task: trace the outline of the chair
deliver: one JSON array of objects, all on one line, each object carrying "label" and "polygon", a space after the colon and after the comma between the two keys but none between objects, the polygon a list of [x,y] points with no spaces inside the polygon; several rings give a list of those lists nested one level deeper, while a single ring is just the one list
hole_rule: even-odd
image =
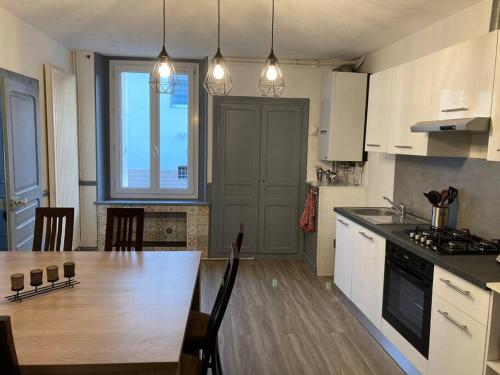
[{"label": "chair", "polygon": [[[131,251],[133,249],[137,251],[142,251],[143,244],[144,208],[107,208],[107,215],[106,231],[105,244],[105,251],[112,251],[114,247],[118,251]],[[133,235],[135,232],[135,240],[133,240]],[[134,227],[134,220],[135,222],[135,230]],[[116,231],[115,228],[115,221],[116,223]]]},{"label": "chair", "polygon": [[196,353],[197,351],[202,350],[202,373],[205,374],[210,367],[214,374],[222,374],[218,346],[218,332],[224,316],[233,288],[239,264],[239,252],[243,239],[243,224],[241,226],[235,242],[231,247],[231,253],[225,271],[223,280],[220,287],[210,315],[201,312],[191,311],[189,315],[185,339],[184,352],[190,354]]},{"label": "chair", "polygon": [[20,375],[20,369],[18,363],[13,337],[11,325],[10,318],[9,316],[0,316],[0,373],[4,375]]},{"label": "chair", "polygon": [[[43,251],[72,251],[73,236],[74,208],[45,208],[37,207],[35,215],[35,227],[32,251],[42,251],[42,242],[44,237],[44,242]],[[62,235],[64,231],[64,241],[62,244]],[[45,228],[45,234],[44,231],[44,223],[46,223]],[[63,232],[63,222],[65,227]]]}]

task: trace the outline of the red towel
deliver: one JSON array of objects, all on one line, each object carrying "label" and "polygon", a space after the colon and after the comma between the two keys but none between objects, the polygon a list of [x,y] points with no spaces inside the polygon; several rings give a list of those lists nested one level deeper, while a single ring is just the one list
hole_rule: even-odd
[{"label": "red towel", "polygon": [[311,191],[309,191],[305,202],[304,210],[301,216],[299,223],[301,229],[307,233],[311,233],[315,231],[315,194]]}]

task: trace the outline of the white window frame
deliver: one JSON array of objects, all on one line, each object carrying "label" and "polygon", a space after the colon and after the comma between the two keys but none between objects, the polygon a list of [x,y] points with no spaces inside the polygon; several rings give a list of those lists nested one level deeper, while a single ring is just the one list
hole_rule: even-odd
[{"label": "white window frame", "polygon": [[160,189],[160,133],[159,119],[160,99],[160,94],[156,94],[150,91],[150,188],[129,188],[121,186],[122,176],[121,133],[122,129],[120,119],[121,110],[120,105],[121,82],[119,78],[122,72],[151,72],[154,62],[146,61],[111,60],[109,65],[110,97],[110,178],[111,187],[110,192],[112,198],[159,199],[198,199],[199,128],[199,64],[193,63],[175,62],[176,72],[188,74],[190,83],[189,92],[188,117],[188,189]]}]

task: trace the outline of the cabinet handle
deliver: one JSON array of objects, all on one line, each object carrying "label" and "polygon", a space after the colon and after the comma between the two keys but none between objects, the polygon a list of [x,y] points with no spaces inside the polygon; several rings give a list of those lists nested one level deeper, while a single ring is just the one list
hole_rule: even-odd
[{"label": "cabinet handle", "polygon": [[366,144],[367,147],[381,147],[381,145],[379,144]]},{"label": "cabinet handle", "polygon": [[463,331],[468,333],[468,329],[467,325],[464,325],[460,323],[452,317],[450,316],[448,312],[444,311],[442,311],[438,309],[438,313],[440,314],[455,325]]},{"label": "cabinet handle", "polygon": [[359,231],[358,233],[364,237],[371,241],[373,240],[373,237],[367,235],[365,232]]},{"label": "cabinet handle", "polygon": [[321,129],[320,134],[327,134],[327,130],[322,130]]},{"label": "cabinet handle", "polygon": [[466,296],[470,296],[470,291],[465,290],[455,285],[449,280],[441,278],[440,277],[440,281],[452,288]]},{"label": "cabinet handle", "polygon": [[466,107],[456,107],[458,108],[453,108],[443,109],[440,111],[444,113],[451,112],[467,111],[470,109]]},{"label": "cabinet handle", "polygon": [[345,226],[348,226],[349,224],[340,219],[337,219],[337,221]]},{"label": "cabinet handle", "polygon": [[402,145],[396,145],[393,147],[404,149],[412,149],[413,147],[414,146]]},{"label": "cabinet handle", "polygon": [[500,152],[500,148],[499,148],[495,150],[498,152]]}]

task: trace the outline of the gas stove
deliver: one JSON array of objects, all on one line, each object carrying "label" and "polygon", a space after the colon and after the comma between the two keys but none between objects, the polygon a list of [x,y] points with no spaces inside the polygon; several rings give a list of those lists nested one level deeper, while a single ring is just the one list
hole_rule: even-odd
[{"label": "gas stove", "polygon": [[411,241],[419,244],[423,247],[431,251],[444,255],[485,254],[495,254],[500,253],[500,240],[487,240],[470,233],[468,229],[462,230],[449,229],[441,230],[428,227],[415,227],[417,228],[405,230],[401,232],[402,236],[407,238]]}]

